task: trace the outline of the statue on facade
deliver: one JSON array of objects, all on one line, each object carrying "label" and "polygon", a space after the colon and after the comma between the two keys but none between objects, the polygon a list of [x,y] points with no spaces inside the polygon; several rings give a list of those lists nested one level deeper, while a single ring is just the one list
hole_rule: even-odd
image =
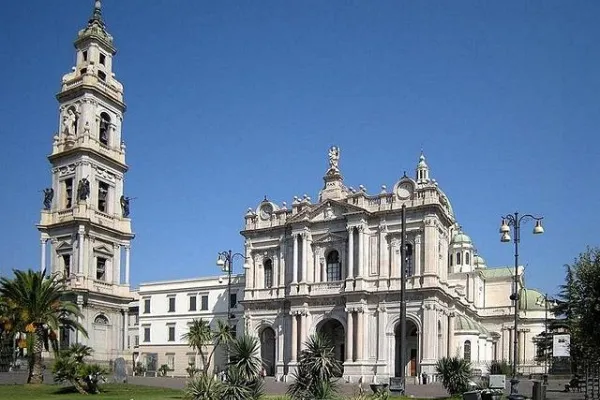
[{"label": "statue on facade", "polygon": [[332,146],[329,150],[329,169],[332,170],[338,170],[340,154],[340,149],[336,146]]},{"label": "statue on facade", "polygon": [[46,210],[50,210],[52,203],[52,202],[54,195],[54,190],[51,188],[46,188],[43,190],[44,196],[44,201],[43,199],[44,209]]},{"label": "statue on facade", "polygon": [[68,137],[75,136],[76,126],[76,116],[73,110],[74,109],[69,108],[66,114],[63,118],[63,127],[64,125],[63,131],[66,137]]},{"label": "statue on facade", "polygon": [[86,178],[82,178],[79,182],[77,190],[77,198],[80,200],[87,200],[90,194],[90,184],[88,179]]},{"label": "statue on facade", "polygon": [[123,195],[120,198],[120,202],[122,210],[122,216],[125,218],[129,217],[130,213],[130,202],[131,198]]}]

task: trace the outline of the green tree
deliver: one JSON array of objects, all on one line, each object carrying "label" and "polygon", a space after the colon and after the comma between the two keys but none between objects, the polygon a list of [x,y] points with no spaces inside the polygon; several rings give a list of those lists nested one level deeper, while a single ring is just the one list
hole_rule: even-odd
[{"label": "green tree", "polygon": [[588,248],[576,258],[572,264],[566,266],[565,282],[561,287],[559,296],[561,301],[555,309],[557,316],[563,317],[571,336],[571,344],[570,353],[574,366],[600,359],[600,335],[596,334],[600,331],[600,248]]},{"label": "green tree", "polygon": [[214,336],[213,332],[210,327],[209,322],[200,318],[193,320],[188,332],[182,335],[182,339],[187,341],[190,347],[199,354],[202,361],[203,371],[207,371],[207,352],[206,347],[213,344]]},{"label": "green tree", "polygon": [[470,362],[462,358],[454,357],[445,358],[439,359],[436,364],[436,370],[442,379],[442,384],[451,396],[458,395],[468,391],[468,386],[472,371]]},{"label": "green tree", "polygon": [[293,373],[294,382],[288,389],[288,394],[295,400],[307,400],[311,399],[324,400],[335,398],[337,390],[335,378],[341,374],[342,370],[342,365],[340,361],[335,358],[334,346],[330,338],[320,334],[316,334],[309,337],[305,344],[305,348],[301,353],[298,362],[297,371]]},{"label": "green tree", "polygon": [[46,277],[43,273],[30,270],[26,271],[15,270],[13,279],[5,277],[0,278],[0,295],[6,303],[10,313],[15,315],[16,320],[15,329],[26,333],[28,346],[28,383],[37,384],[42,383],[43,377],[42,353],[44,349],[49,350],[50,346],[56,352],[58,348],[57,339],[59,329],[65,329],[78,330],[87,335],[85,330],[77,320],[82,315],[77,304],[62,299],[66,292],[65,281],[56,275]]}]

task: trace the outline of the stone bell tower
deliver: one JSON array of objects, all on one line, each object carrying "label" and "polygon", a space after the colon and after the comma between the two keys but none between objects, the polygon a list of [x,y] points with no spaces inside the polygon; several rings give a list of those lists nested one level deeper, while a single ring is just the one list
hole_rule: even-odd
[{"label": "stone bell tower", "polygon": [[94,347],[93,357],[98,360],[109,360],[120,356],[127,347],[127,305],[132,299],[129,285],[130,267],[130,244],[133,237],[129,215],[129,198],[124,195],[124,178],[128,168],[125,161],[125,147],[122,137],[122,120],[126,108],[123,98],[123,86],[115,77],[113,70],[113,58],[116,53],[112,37],[107,31],[102,15],[100,0],[95,0],[92,16],[84,29],[80,30],[74,43],[76,51],[76,65],[62,79],[61,91],[56,96],[59,103],[59,128],[53,138],[52,153],[48,156],[51,166],[51,187],[44,189],[44,203],[38,228],[41,233],[41,268],[46,274],[57,273],[67,278],[69,287],[77,294],[75,300],[81,305],[84,315],[82,323],[88,331],[89,337],[66,331],[61,333],[61,345],[78,342]]}]

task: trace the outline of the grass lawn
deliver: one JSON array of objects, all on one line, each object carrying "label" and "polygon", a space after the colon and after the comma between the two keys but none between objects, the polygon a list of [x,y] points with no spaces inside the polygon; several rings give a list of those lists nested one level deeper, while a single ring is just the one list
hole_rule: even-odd
[{"label": "grass lawn", "polygon": [[[5,400],[54,400],[87,399],[120,400],[144,400],[183,399],[183,391],[179,390],[124,384],[107,384],[101,386],[102,393],[95,395],[84,395],[80,394],[73,389],[57,385],[0,385],[0,399]],[[265,396],[264,400],[283,400],[287,398],[280,396]]]}]

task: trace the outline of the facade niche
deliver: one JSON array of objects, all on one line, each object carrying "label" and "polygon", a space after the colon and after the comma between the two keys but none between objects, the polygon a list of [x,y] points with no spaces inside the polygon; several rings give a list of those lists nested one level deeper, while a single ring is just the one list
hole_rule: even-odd
[{"label": "facade niche", "polygon": [[264,287],[267,288],[272,288],[273,284],[273,264],[271,259],[267,259],[264,263]]},{"label": "facade niche", "polygon": [[65,207],[67,208],[71,208],[72,206],[73,183],[73,178],[69,178],[64,180],[65,194]]},{"label": "facade niche", "polygon": [[99,182],[98,191],[98,210],[102,212],[108,212],[107,207],[108,193],[109,187],[107,183],[103,182]]},{"label": "facade niche", "polygon": [[99,141],[103,144],[108,146],[109,142],[109,130],[111,121],[110,117],[107,113],[103,112],[100,115]]},{"label": "facade niche", "polygon": [[339,253],[335,250],[333,250],[328,253],[326,258],[327,266],[327,281],[338,281],[342,280],[342,276],[341,265],[339,258]]},{"label": "facade niche", "polygon": [[107,259],[105,258],[99,257],[97,258],[96,267],[96,280],[103,281],[107,280],[106,279],[106,267]]}]

